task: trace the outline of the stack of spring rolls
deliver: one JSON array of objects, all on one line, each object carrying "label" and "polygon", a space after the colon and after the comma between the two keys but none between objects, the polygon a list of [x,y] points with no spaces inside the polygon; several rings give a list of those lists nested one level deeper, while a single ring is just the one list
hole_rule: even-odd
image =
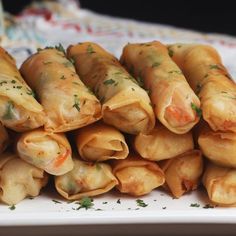
[{"label": "stack of spring rolls", "polygon": [[[18,71],[15,61],[4,49],[0,48],[0,201],[9,204],[15,204],[29,196],[37,196],[48,181],[49,176],[53,176],[56,190],[63,197],[69,201],[103,194],[115,188],[120,192],[134,196],[141,196],[149,193],[160,186],[177,198],[197,188],[202,181],[212,202],[223,205],[231,205],[236,203],[236,145],[236,86],[225,69],[217,52],[211,46],[179,44],[166,46],[156,41],[148,43],[125,45],[120,61],[97,44],[89,42],[69,46],[66,52],[61,45],[54,47],[47,47],[30,56]],[[202,152],[208,160],[204,171]]]}]

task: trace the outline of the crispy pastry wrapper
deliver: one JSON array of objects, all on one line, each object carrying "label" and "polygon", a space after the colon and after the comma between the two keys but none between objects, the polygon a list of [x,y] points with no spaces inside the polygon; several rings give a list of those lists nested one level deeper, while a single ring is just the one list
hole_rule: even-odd
[{"label": "crispy pastry wrapper", "polygon": [[21,201],[28,196],[35,197],[40,193],[41,188],[47,184],[48,178],[47,174],[43,170],[38,168],[31,165],[19,158],[16,154],[8,153],[4,153],[0,155],[0,200],[5,203],[9,205],[16,204]]},{"label": "crispy pastry wrapper", "polygon": [[22,77],[17,69],[15,61],[4,49],[0,47],[0,122],[5,126],[18,132],[21,132],[33,129],[42,126],[45,122],[43,108],[36,100],[33,96],[34,94],[30,87],[26,84]]},{"label": "crispy pastry wrapper", "polygon": [[5,150],[9,142],[9,137],[7,132],[3,125],[0,123],[0,154]]},{"label": "crispy pastry wrapper", "polygon": [[224,206],[229,206],[234,205],[235,207],[236,201],[236,169],[224,167],[221,167],[214,164],[215,163],[208,162],[204,173],[202,181],[207,191],[210,200],[214,203]]},{"label": "crispy pastry wrapper", "polygon": [[202,174],[203,170],[203,161],[201,151],[197,150],[191,150],[176,157],[171,159],[162,161],[158,163],[164,172],[165,176],[166,182],[164,187],[168,189],[172,193],[175,198],[179,198],[187,192],[197,189],[200,182],[200,178]]},{"label": "crispy pastry wrapper", "polygon": [[62,175],[72,170],[74,165],[72,159],[71,155],[72,151],[71,152],[71,147],[64,133],[50,133],[42,129],[38,129],[21,134],[18,140],[16,145],[18,154],[20,158],[29,163],[35,166],[44,170],[48,173],[54,175]]},{"label": "crispy pastry wrapper", "polygon": [[118,184],[118,181],[112,173],[111,167],[107,164],[103,163],[95,163],[82,161],[78,159],[74,159],[74,168],[69,172],[63,175],[55,177],[55,186],[58,193],[66,199],[71,200],[76,200],[80,199],[84,197],[90,197],[99,195],[107,192],[111,190],[114,186]]},{"label": "crispy pastry wrapper", "polygon": [[236,168],[236,133],[230,132],[215,131],[211,130],[209,126],[205,123],[199,127],[198,134],[198,143],[200,148],[205,156],[211,161],[218,165],[226,167]]},{"label": "crispy pastry wrapper", "polygon": [[199,97],[201,101],[201,106],[203,117],[214,131],[236,132],[236,85],[229,74],[227,70],[223,65],[220,56],[216,50],[210,46],[206,45],[188,44],[176,44],[168,46],[170,51],[171,49],[173,55],[172,59],[179,65],[186,77],[190,85]]},{"label": "crispy pastry wrapper", "polygon": [[95,123],[77,130],[75,139],[77,148],[81,158],[87,161],[103,161],[111,159],[124,159],[128,156],[129,150],[128,146],[126,143],[124,135],[120,131],[113,127],[109,125],[99,122],[100,123]]},{"label": "crispy pastry wrapper", "polygon": [[165,180],[164,173],[160,168],[157,163],[151,161],[145,160],[136,154],[130,153],[127,159],[121,160],[116,160],[112,161],[113,173],[116,177],[120,183],[115,187],[122,193],[126,193],[130,195],[137,196],[141,196],[150,193],[154,189],[164,184]]},{"label": "crispy pastry wrapper", "polygon": [[133,74],[137,80],[141,80],[144,86],[149,92],[156,116],[164,126],[165,126],[174,133],[181,134],[188,132],[199,120],[199,113],[197,112],[200,106],[200,102],[198,98],[194,93],[187,82],[182,72],[177,65],[173,62],[168,54],[168,50],[164,45],[157,41],[138,44],[128,44],[124,47],[122,56],[121,57],[121,63],[127,68],[129,72]]},{"label": "crispy pastry wrapper", "polygon": [[102,48],[96,44],[88,42],[80,44],[69,47],[67,51],[68,57],[72,58],[75,62],[75,66],[78,73],[85,84],[93,90],[93,91],[100,100],[102,104],[102,114],[104,122],[112,125],[124,132],[135,134],[148,132],[153,129],[155,122],[155,118],[149,97],[146,91],[140,87],[130,74],[120,65],[117,59]]},{"label": "crispy pastry wrapper", "polygon": [[51,48],[53,49],[44,49],[28,58],[22,65],[20,70],[31,87],[36,91],[42,105],[43,105],[47,119],[45,126],[45,130],[52,132],[63,132],[76,129],[92,123],[101,118],[101,106],[98,100],[82,82],[76,73],[73,65],[65,56],[61,51]]},{"label": "crispy pastry wrapper", "polygon": [[144,134],[140,133],[133,139],[133,145],[136,151],[144,158],[149,160],[156,161],[173,158],[181,154],[194,148],[192,133],[188,132],[184,134],[176,134],[167,129],[166,127],[158,123],[155,128],[148,134]]}]

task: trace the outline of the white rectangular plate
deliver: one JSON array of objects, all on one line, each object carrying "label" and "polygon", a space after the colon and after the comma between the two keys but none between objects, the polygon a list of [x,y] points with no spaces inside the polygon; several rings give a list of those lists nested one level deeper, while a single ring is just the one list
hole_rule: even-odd
[{"label": "white rectangular plate", "polygon": [[[232,223],[236,223],[236,212],[235,208],[224,208],[220,207],[208,208],[203,208],[208,202],[206,194],[202,189],[193,192],[184,196],[179,199],[174,199],[166,193],[160,190],[155,190],[150,194],[140,198],[148,205],[145,207],[141,207],[136,203],[137,198],[129,197],[123,194],[116,193],[116,191],[94,198],[94,206],[90,209],[76,209],[80,206],[75,202],[68,202],[60,198],[58,194],[45,189],[40,196],[33,199],[27,199],[16,205],[14,210],[11,210],[9,206],[4,205],[0,205],[0,226],[11,226],[16,225],[20,226],[33,225],[72,225],[95,224],[122,224],[145,223]],[[198,208],[191,206],[191,204],[199,204]]]}]

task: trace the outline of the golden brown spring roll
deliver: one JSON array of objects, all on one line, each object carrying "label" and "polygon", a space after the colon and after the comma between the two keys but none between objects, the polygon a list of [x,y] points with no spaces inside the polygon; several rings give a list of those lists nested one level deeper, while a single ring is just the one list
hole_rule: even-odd
[{"label": "golden brown spring roll", "polygon": [[71,152],[71,147],[65,135],[63,134],[50,133],[41,129],[30,131],[22,134],[19,138],[16,145],[18,154],[23,160],[35,166],[44,170],[48,173],[54,175],[61,175],[67,173],[73,169],[73,163],[71,155],[72,151]]},{"label": "golden brown spring roll", "polygon": [[113,188],[118,183],[116,178],[112,173],[111,167],[107,164],[103,163],[97,163],[87,162],[76,159],[74,159],[74,168],[69,172],[63,175],[55,177],[55,185],[56,189],[60,195],[69,200],[76,200],[80,199],[84,197],[90,197],[99,195],[107,192]]},{"label": "golden brown spring roll", "polygon": [[236,133],[228,132],[215,131],[211,130],[209,126],[206,123],[199,128],[198,141],[199,146],[203,153],[208,159],[217,164],[223,166],[236,168]]},{"label": "golden brown spring roll", "polygon": [[179,65],[186,77],[190,85],[199,97],[201,101],[201,107],[204,120],[207,121],[211,128],[215,131],[231,131],[236,132],[236,84],[232,81],[228,72],[222,64],[220,56],[215,49],[210,46],[205,45],[187,44],[176,44],[169,46],[169,49],[172,53],[172,59]]},{"label": "golden brown spring roll", "polygon": [[9,137],[7,132],[3,125],[0,123],[0,154],[4,151],[7,146],[9,142]]},{"label": "golden brown spring roll", "polygon": [[191,150],[174,158],[167,160],[166,160],[159,162],[160,167],[161,167],[164,172],[166,181],[165,186],[166,188],[170,190],[174,197],[178,198],[180,197],[185,193],[194,190],[198,187],[202,173],[203,169],[203,161],[200,150]]},{"label": "golden brown spring roll", "polygon": [[223,167],[218,166],[210,162],[208,162],[207,166],[204,173],[202,181],[207,191],[210,200],[214,203],[221,205],[235,205],[236,203],[236,169],[229,168]]},{"label": "golden brown spring roll", "polygon": [[153,42],[137,44],[129,44],[124,47],[122,56],[121,57],[121,63],[135,76],[137,80],[141,80],[145,89],[149,90],[149,94],[153,105],[156,116],[161,122],[165,126],[174,133],[181,134],[188,132],[199,120],[200,112],[199,108],[200,106],[200,102],[198,98],[194,93],[188,84],[183,74],[177,65],[173,62],[168,54],[168,50],[164,45],[157,41],[153,41]]},{"label": "golden brown spring roll", "polygon": [[130,153],[127,159],[121,160],[114,160],[112,165],[113,167],[113,173],[116,177],[120,183],[116,187],[120,192],[129,194],[135,196],[139,196],[144,195],[150,193],[154,189],[164,184],[165,180],[164,173],[155,162],[148,161],[143,159],[136,154]]},{"label": "golden brown spring roll", "polygon": [[102,48],[96,44],[88,42],[68,47],[68,56],[75,61],[76,70],[85,84],[91,88],[102,103],[102,109],[103,119],[105,123],[110,124],[122,131],[132,134],[137,134],[141,132],[145,133],[146,132],[151,131],[155,124],[155,116],[148,95],[144,89],[140,88],[137,83],[119,63],[117,59]]},{"label": "golden brown spring roll", "polygon": [[82,82],[76,73],[73,65],[65,56],[63,52],[55,48],[48,48],[41,50],[30,57],[23,63],[20,70],[29,84],[36,92],[42,105],[44,107],[47,119],[45,126],[45,130],[52,132],[63,132],[79,128],[94,122],[101,118],[101,106],[98,100]]},{"label": "golden brown spring roll", "polygon": [[96,123],[79,129],[76,133],[76,145],[79,153],[82,159],[89,161],[103,161],[111,159],[124,159],[128,156],[129,150],[128,146],[126,143],[124,135],[119,131],[115,128],[106,124],[102,123]]},{"label": "golden brown spring roll", "polygon": [[43,107],[38,103],[34,97],[34,93],[31,89],[25,82],[17,69],[15,61],[4,49],[0,47],[0,122],[5,126],[16,131],[20,132],[32,129],[39,127],[43,125],[45,121]]},{"label": "golden brown spring roll", "polygon": [[28,196],[34,197],[38,195],[42,187],[43,187],[47,184],[48,178],[47,174],[42,170],[31,165],[20,159],[16,154],[8,153],[4,153],[0,155],[0,201],[10,205],[16,204]]},{"label": "golden brown spring roll", "polygon": [[135,149],[143,158],[154,161],[158,161],[172,158],[194,148],[192,133],[188,132],[184,134],[177,134],[173,133],[161,124],[157,124],[155,128],[148,134],[143,134],[141,133],[134,138],[133,145]]}]

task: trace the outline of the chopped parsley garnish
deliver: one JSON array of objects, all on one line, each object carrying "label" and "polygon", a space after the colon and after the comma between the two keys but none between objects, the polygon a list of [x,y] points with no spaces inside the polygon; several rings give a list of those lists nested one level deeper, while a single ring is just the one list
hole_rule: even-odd
[{"label": "chopped parsley garnish", "polygon": [[158,62],[154,62],[151,67],[153,68],[156,67],[160,66],[160,63]]},{"label": "chopped parsley garnish", "polygon": [[42,48],[37,48],[37,52],[39,52],[43,50]]},{"label": "chopped parsley garnish", "polygon": [[51,200],[56,204],[61,204],[63,203],[57,200],[53,199]]},{"label": "chopped parsley garnish", "polygon": [[11,80],[11,83],[14,84],[16,83],[16,80]]},{"label": "chopped parsley garnish", "polygon": [[78,203],[80,206],[75,210],[78,210],[82,208],[85,208],[87,211],[90,207],[91,208],[94,206],[93,201],[93,199],[88,197],[85,197],[81,199]]},{"label": "chopped parsley garnish", "polygon": [[138,83],[140,87],[143,87],[144,86],[144,82],[142,77],[140,76],[139,76],[136,78]]},{"label": "chopped parsley garnish", "polygon": [[21,86],[16,86],[17,89],[21,89],[23,87]]},{"label": "chopped parsley garnish", "polygon": [[121,204],[121,202],[119,198],[117,201],[117,204]]},{"label": "chopped parsley garnish", "polygon": [[0,84],[1,87],[3,84],[7,84],[7,81],[1,81]]},{"label": "chopped parsley garnish", "polygon": [[200,204],[196,203],[192,203],[191,202],[190,207],[200,207]]},{"label": "chopped parsley garnish", "polygon": [[170,74],[176,73],[179,74],[183,74],[182,71],[177,70],[173,70],[168,72]]},{"label": "chopped parsley garnish", "polygon": [[13,118],[14,117],[13,108],[14,110],[14,105],[12,101],[9,101],[7,104],[6,111],[2,118],[5,120],[9,120]]},{"label": "chopped parsley garnish", "polygon": [[36,97],[34,91],[27,88],[27,92],[26,93],[31,96]]},{"label": "chopped parsley garnish", "polygon": [[201,108],[197,107],[194,103],[191,103],[191,107],[196,113],[198,117],[201,117],[202,116],[202,112]]},{"label": "chopped parsley garnish", "polygon": [[75,60],[72,58],[68,58],[69,61],[74,65],[75,65]]},{"label": "chopped parsley garnish", "polygon": [[174,51],[170,48],[168,48],[168,53],[170,57],[173,57],[174,53]]},{"label": "chopped parsley garnish", "polygon": [[64,75],[63,74],[60,78],[61,80],[65,80],[66,79]]},{"label": "chopped parsley garnish", "polygon": [[220,65],[214,64],[209,66],[211,70],[212,69],[221,69],[221,67],[219,66]]},{"label": "chopped parsley garnish", "polygon": [[107,80],[106,80],[102,83],[105,85],[111,85],[115,83],[115,80],[111,79]]},{"label": "chopped parsley garnish", "polygon": [[92,46],[92,45],[88,45],[87,49],[87,53],[91,54],[96,52],[94,50]]},{"label": "chopped parsley garnish", "polygon": [[15,210],[16,209],[15,205],[12,205],[8,208],[11,210]]},{"label": "chopped parsley garnish", "polygon": [[144,201],[140,199],[137,199],[136,202],[138,206],[142,207],[146,207],[149,205],[145,203],[144,202]]},{"label": "chopped parsley garnish", "polygon": [[106,202],[102,202],[102,204],[107,204],[109,202],[104,201]]},{"label": "chopped parsley garnish", "polygon": [[80,107],[78,95],[75,94],[74,97],[74,103],[73,107],[77,109],[79,111],[80,111]]},{"label": "chopped parsley garnish", "polygon": [[216,207],[210,204],[206,204],[206,205],[202,207],[205,209],[213,208]]},{"label": "chopped parsley garnish", "polygon": [[62,64],[66,67],[72,67],[74,65],[69,61],[67,61]]},{"label": "chopped parsley garnish", "polygon": [[58,46],[55,46],[55,50],[56,49],[64,54],[66,54],[65,50],[61,43],[59,43]]}]

